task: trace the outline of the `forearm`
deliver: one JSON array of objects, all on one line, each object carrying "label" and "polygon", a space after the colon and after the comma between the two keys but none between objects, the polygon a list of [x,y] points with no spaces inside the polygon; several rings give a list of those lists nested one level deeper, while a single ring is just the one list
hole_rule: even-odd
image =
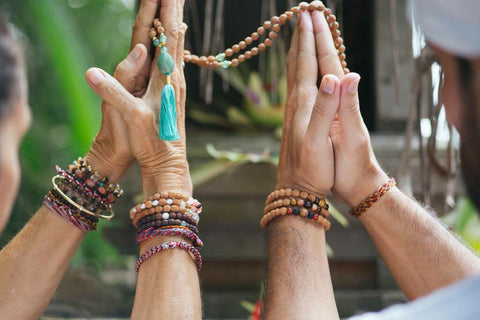
[{"label": "forearm", "polygon": [[[202,319],[200,288],[197,267],[189,252],[182,249],[175,248],[155,254],[146,260],[140,267],[137,279],[137,289],[131,319],[137,319]],[[183,180],[190,181],[186,178],[173,181],[168,189],[161,182],[169,179],[147,179],[143,177],[144,195],[148,196],[164,190],[174,190],[182,192],[186,196],[191,197],[192,189],[187,182],[182,183]],[[186,242],[184,238],[164,236],[155,238],[145,243],[140,252],[140,256],[151,248],[165,242],[174,241]]]},{"label": "forearm", "polygon": [[265,299],[264,319],[268,320],[273,319],[308,320],[321,318],[326,319],[339,319],[334,298],[326,251],[325,232],[322,228],[308,220],[293,216],[286,216],[272,221],[266,228],[268,245],[267,280]]},{"label": "forearm", "polygon": [[[142,264],[138,274],[136,294],[131,319],[167,319],[171,320],[182,319],[202,319],[200,292],[200,288],[197,269],[194,261],[187,251],[180,249],[171,249],[155,254]],[[141,254],[153,246],[169,241],[185,241],[180,238],[170,237],[161,237],[153,240],[147,244],[142,249]]]},{"label": "forearm", "polygon": [[480,272],[480,259],[468,249],[435,218],[413,200],[404,195],[399,189],[393,188],[369,210],[360,217],[362,221],[384,260],[398,283],[409,299],[413,299],[427,294],[435,290]]},{"label": "forearm", "polygon": [[[0,313],[4,319],[38,319],[50,302],[73,256],[84,237],[84,233],[71,224],[52,213],[48,208],[42,206],[34,216],[15,238],[10,241],[0,252],[0,304]],[[29,301],[26,307],[25,301]]]}]

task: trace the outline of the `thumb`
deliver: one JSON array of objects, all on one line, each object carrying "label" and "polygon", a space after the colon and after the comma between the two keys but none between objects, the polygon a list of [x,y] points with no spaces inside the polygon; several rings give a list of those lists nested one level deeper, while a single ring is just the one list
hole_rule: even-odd
[{"label": "thumb", "polygon": [[342,78],[341,83],[341,89],[340,106],[338,111],[338,115],[342,125],[342,129],[347,138],[353,138],[365,129],[360,110],[358,92],[358,87],[361,77],[356,73],[349,73]]},{"label": "thumb", "polygon": [[146,63],[146,61],[148,54],[146,47],[142,44],[137,44],[123,61],[119,63],[115,71],[114,76],[125,88],[129,92],[133,92],[138,77]]},{"label": "thumb", "polygon": [[90,86],[99,96],[102,100],[111,105],[124,116],[132,111],[138,103],[138,99],[131,95],[117,80],[101,69],[97,68],[90,68],[86,73],[86,81]]}]

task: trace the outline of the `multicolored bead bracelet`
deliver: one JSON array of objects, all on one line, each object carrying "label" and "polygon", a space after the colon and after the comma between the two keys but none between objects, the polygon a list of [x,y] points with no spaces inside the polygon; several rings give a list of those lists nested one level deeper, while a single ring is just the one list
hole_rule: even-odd
[{"label": "multicolored bead bracelet", "polygon": [[266,227],[268,223],[279,216],[292,215],[303,217],[314,221],[323,226],[327,232],[330,228],[331,224],[328,220],[329,214],[328,210],[329,206],[325,200],[313,194],[295,189],[287,188],[283,188],[274,191],[268,195],[265,203],[264,216],[260,219],[260,224],[262,228]]},{"label": "multicolored bead bracelet", "polygon": [[357,206],[349,211],[350,214],[355,217],[358,218],[365,212],[375,204],[382,197],[390,190],[397,185],[395,179],[391,178],[391,179],[381,186]]},{"label": "multicolored bead bracelet", "polygon": [[141,266],[147,259],[156,254],[162,251],[178,248],[183,249],[189,252],[193,257],[196,263],[197,269],[200,272],[202,265],[202,258],[199,252],[193,245],[183,242],[166,242],[152,248],[147,251],[142,255],[138,258],[135,268],[136,272],[138,272]]}]

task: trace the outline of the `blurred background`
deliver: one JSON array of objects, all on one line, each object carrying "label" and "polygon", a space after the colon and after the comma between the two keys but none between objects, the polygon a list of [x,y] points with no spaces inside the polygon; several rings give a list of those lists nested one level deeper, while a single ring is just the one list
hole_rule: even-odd
[{"label": "blurred background", "polygon": [[[288,25],[270,50],[236,69],[209,71],[188,64],[185,69],[188,87],[187,118],[188,151],[196,197],[204,203],[201,230],[205,245],[203,252],[205,267],[201,274],[206,319],[249,319],[254,305],[261,295],[265,257],[264,236],[258,224],[265,196],[273,189],[286,87],[285,58],[292,30]],[[325,2],[338,17],[347,48],[348,67],[362,76],[360,92],[364,119],[372,133],[373,146],[381,163],[391,175],[396,176],[402,188],[436,210],[445,222],[475,248],[480,248],[479,223],[471,204],[463,198],[463,189],[458,174],[458,141],[454,130],[445,122],[441,104],[436,97],[442,72],[430,59],[421,35],[407,23],[405,0],[338,0]],[[49,190],[55,164],[65,166],[78,156],[86,153],[101,121],[100,101],[84,81],[84,73],[90,66],[97,66],[111,72],[128,53],[132,26],[138,4],[136,0],[1,0],[0,7],[18,29],[26,48],[30,90],[30,103],[34,117],[33,125],[21,148],[22,186],[9,225],[0,238],[0,246],[5,245],[22,227],[41,204],[44,195]],[[141,192],[138,169],[134,167],[122,181],[127,193],[117,207],[118,217],[86,237],[55,297],[45,314],[45,318],[128,318],[133,300],[135,285],[134,265],[137,251],[127,213]],[[340,316],[345,317],[361,312],[381,309],[391,304],[405,300],[360,223],[341,214],[348,209],[331,197],[334,219],[332,229],[328,234],[332,277]],[[251,33],[265,20],[296,4],[290,0],[186,0],[185,19],[189,26],[186,47],[195,53],[204,54],[221,52]]]}]

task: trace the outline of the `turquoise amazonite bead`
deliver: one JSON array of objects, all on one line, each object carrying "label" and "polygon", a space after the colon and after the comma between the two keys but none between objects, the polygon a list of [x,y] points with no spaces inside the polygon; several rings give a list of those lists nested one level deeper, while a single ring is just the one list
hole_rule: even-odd
[{"label": "turquoise amazonite bead", "polygon": [[158,39],[156,39],[153,41],[153,45],[156,47],[158,47],[160,44],[160,40]]},{"label": "turquoise amazonite bead", "polygon": [[221,66],[225,69],[229,68],[231,64],[231,62],[227,60],[225,60],[221,62]]},{"label": "turquoise amazonite bead", "polygon": [[167,75],[172,73],[174,69],[175,65],[175,63],[172,57],[168,52],[167,50],[162,50],[157,62],[158,67],[162,73]]},{"label": "turquoise amazonite bead", "polygon": [[217,55],[216,58],[217,61],[220,62],[224,61],[225,57],[225,53],[221,53]]}]

